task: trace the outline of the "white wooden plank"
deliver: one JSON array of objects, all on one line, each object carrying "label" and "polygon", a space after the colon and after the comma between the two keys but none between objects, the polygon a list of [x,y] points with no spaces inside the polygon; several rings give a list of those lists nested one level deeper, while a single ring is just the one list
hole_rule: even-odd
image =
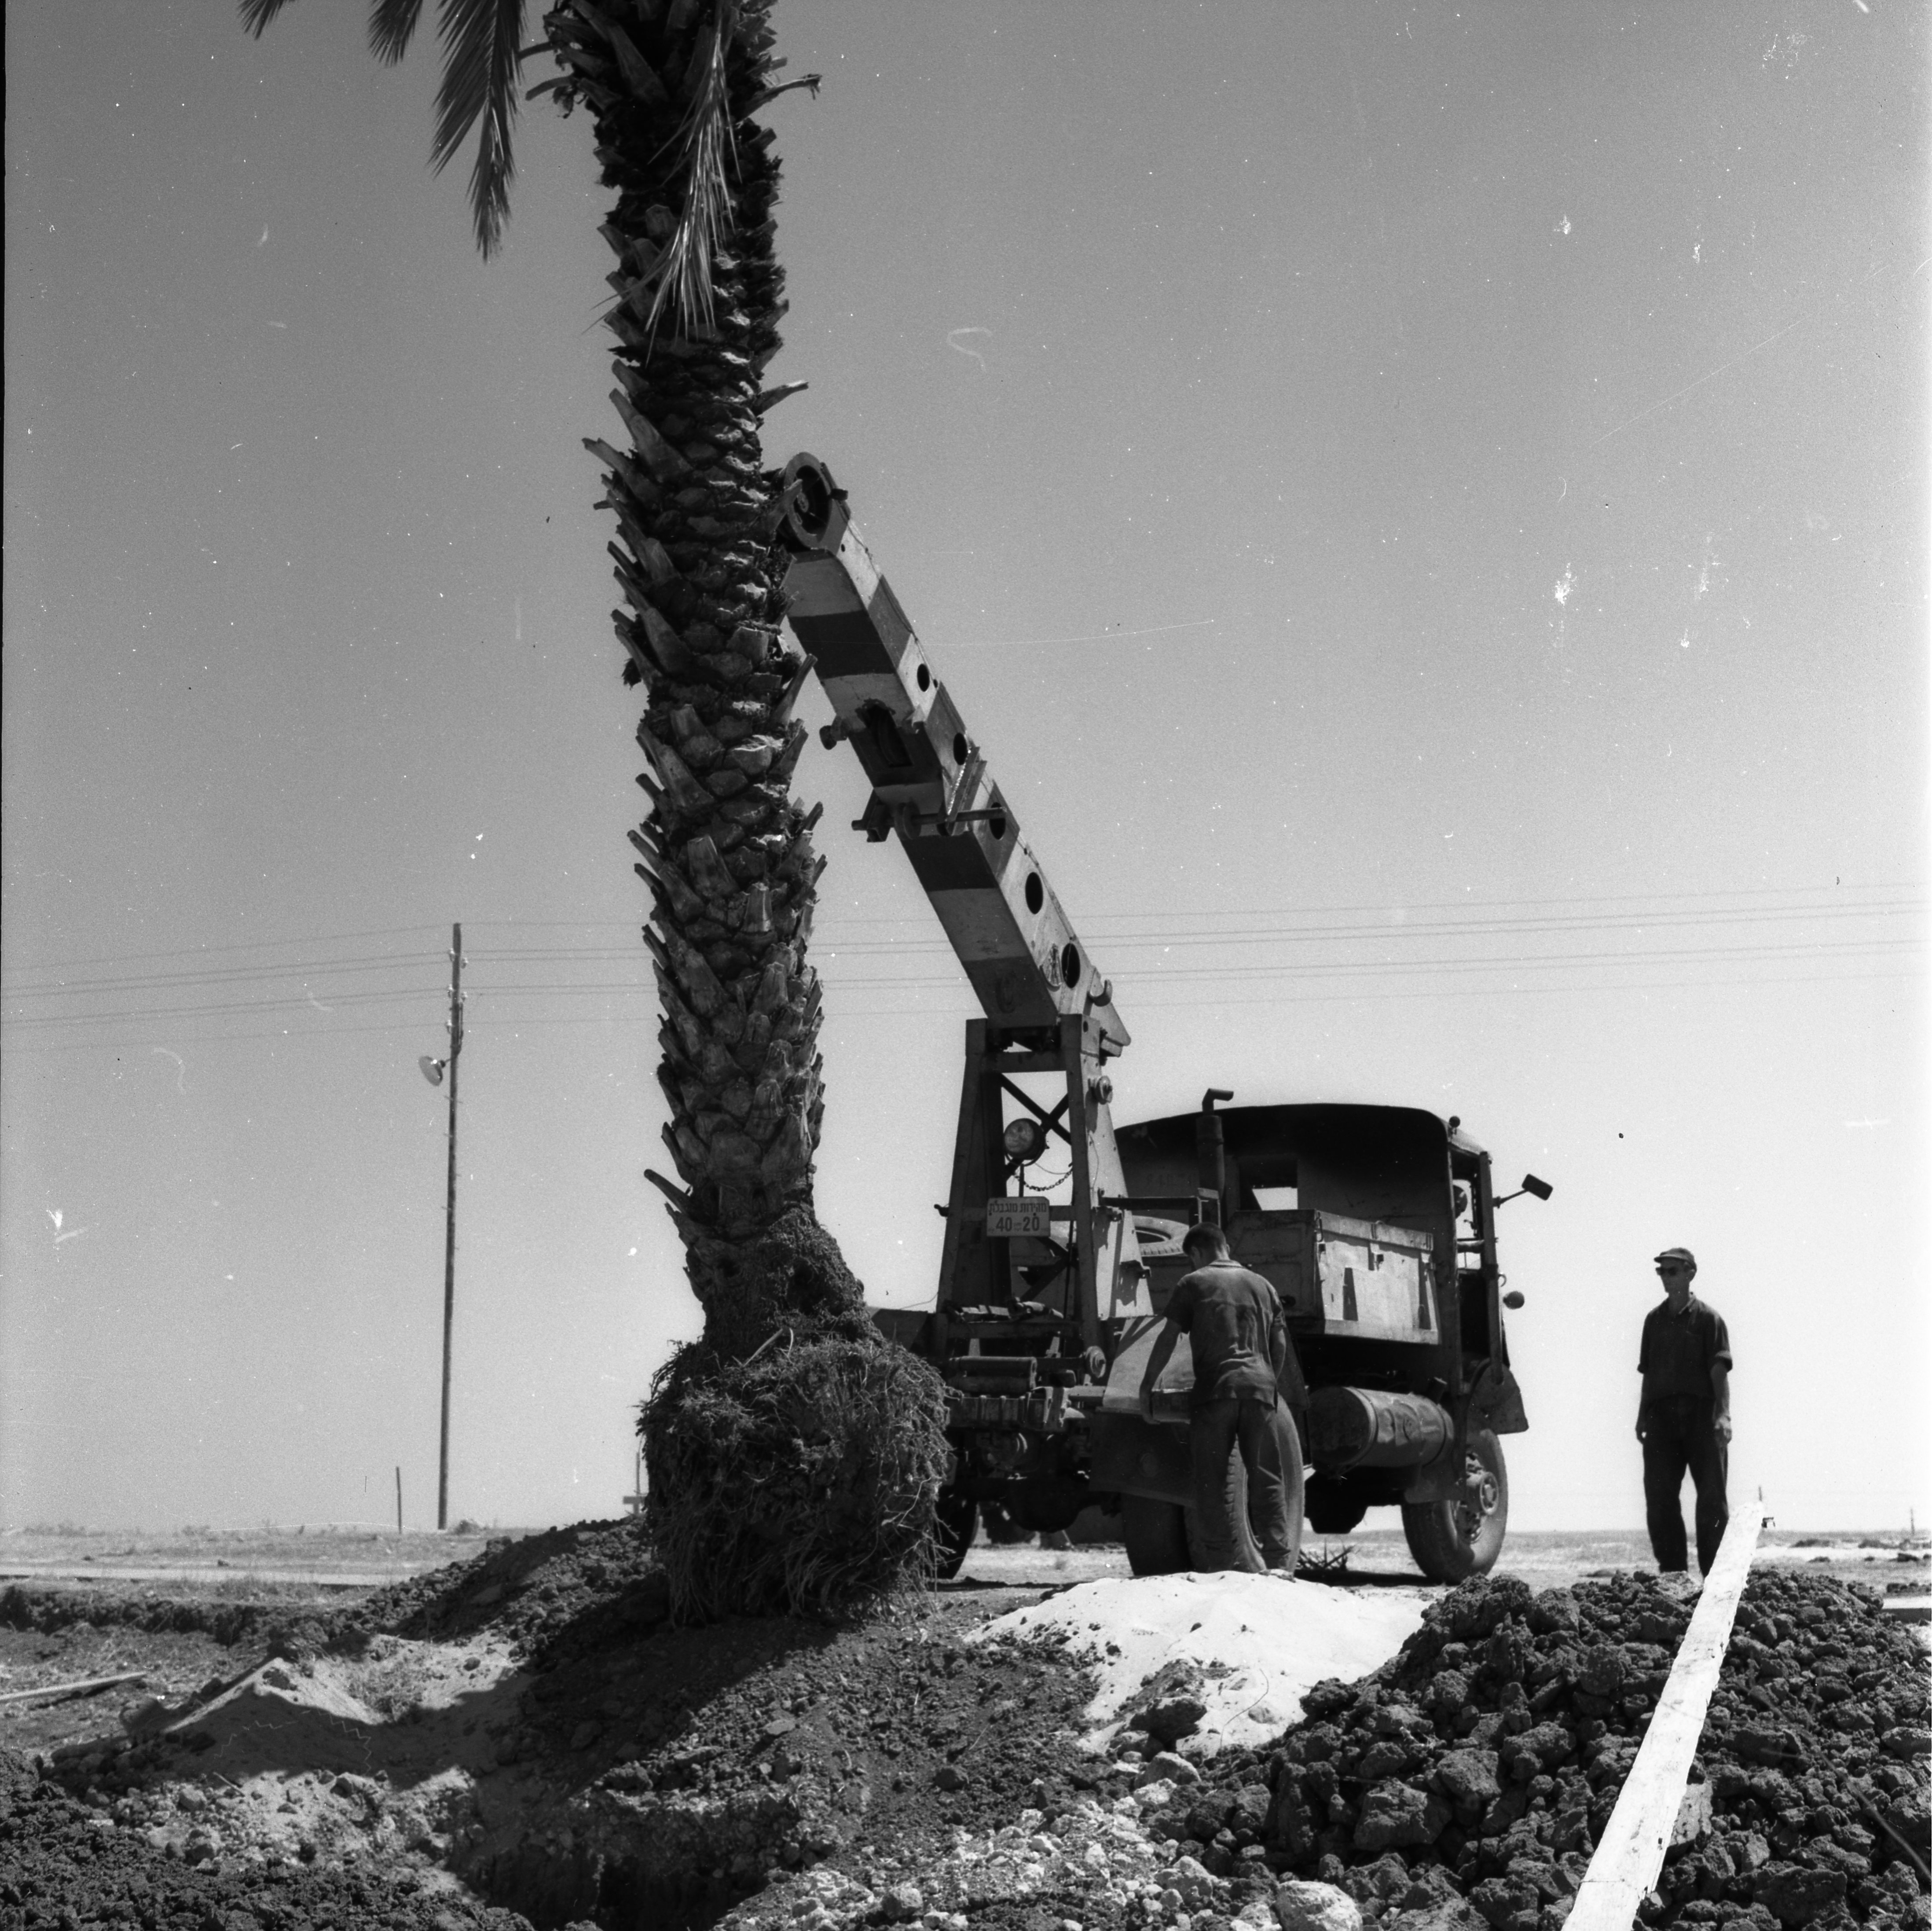
[{"label": "white wooden plank", "polygon": [[1762,1505],[1754,1500],[1732,1512],[1715,1563],[1703,1587],[1662,1695],[1567,1920],[1567,1931],[1629,1931],[1641,1899],[1654,1887],[1676,1826],[1689,1770],[1728,1644],[1739,1598],[1747,1578],[1764,1517]]},{"label": "white wooden plank", "polygon": [[58,1697],[93,1692],[119,1684],[146,1681],[149,1673],[143,1670],[1,1693],[0,1703],[8,1704],[44,1697]]}]

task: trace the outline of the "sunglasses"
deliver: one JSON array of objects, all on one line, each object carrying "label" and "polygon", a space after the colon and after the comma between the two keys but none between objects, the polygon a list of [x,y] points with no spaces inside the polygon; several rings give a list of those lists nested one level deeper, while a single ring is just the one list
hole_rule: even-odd
[{"label": "sunglasses", "polygon": [[1683,1274],[1687,1271],[1682,1264],[1673,1263],[1658,1266],[1655,1271],[1660,1275],[1672,1275]]}]

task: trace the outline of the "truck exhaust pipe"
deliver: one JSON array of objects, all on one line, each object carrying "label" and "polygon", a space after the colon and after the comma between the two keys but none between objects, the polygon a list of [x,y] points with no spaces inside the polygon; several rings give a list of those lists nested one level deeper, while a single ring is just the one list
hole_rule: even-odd
[{"label": "truck exhaust pipe", "polygon": [[1214,1195],[1215,1224],[1225,1227],[1228,1217],[1225,1203],[1226,1183],[1225,1137],[1222,1120],[1214,1110],[1216,1101],[1232,1100],[1232,1092],[1228,1089],[1208,1089],[1205,1093],[1196,1124],[1196,1146],[1197,1164],[1197,1186],[1199,1196]]}]

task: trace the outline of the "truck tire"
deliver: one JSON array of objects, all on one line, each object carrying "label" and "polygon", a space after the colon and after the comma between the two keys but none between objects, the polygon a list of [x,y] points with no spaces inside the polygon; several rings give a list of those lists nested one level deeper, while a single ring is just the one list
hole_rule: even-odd
[{"label": "truck tire", "polygon": [[1464,1498],[1426,1503],[1403,1505],[1400,1513],[1409,1550],[1424,1575],[1432,1581],[1454,1584],[1490,1571],[1500,1554],[1506,1532],[1509,1485],[1502,1452],[1495,1432],[1486,1428],[1472,1431],[1468,1446],[1467,1464],[1472,1487]]},{"label": "truck tire", "polygon": [[[1208,1569],[1212,1559],[1198,1512],[1193,1507],[1138,1495],[1121,1495],[1122,1531],[1132,1572],[1136,1576]],[[1227,1508],[1234,1528],[1232,1569],[1246,1572],[1262,1572],[1267,1566],[1248,1517],[1246,1471],[1237,1446],[1229,1455]],[[1288,1560],[1290,1572],[1299,1555],[1303,1531],[1303,1467],[1298,1433],[1287,1410],[1277,1407],[1276,1424],[1290,1525]]]},{"label": "truck tire", "polygon": [[1122,1536],[1132,1575],[1144,1576],[1181,1572],[1190,1566],[1190,1557],[1186,1519],[1192,1512],[1178,1504],[1138,1494],[1124,1494],[1120,1497]]},{"label": "truck tire", "polygon": [[[1238,1446],[1231,1455],[1228,1475],[1226,1508],[1233,1527],[1231,1570],[1258,1574],[1267,1567],[1248,1519],[1246,1471]],[[1210,1572],[1216,1566],[1198,1509],[1190,1506],[1184,1510],[1185,1530],[1190,1556],[1189,1567],[1197,1572]]]},{"label": "truck tire", "polygon": [[977,1527],[978,1509],[974,1501],[948,1488],[941,1491],[936,1506],[938,1541],[938,1576],[942,1581],[950,1581],[957,1575],[974,1540]]}]

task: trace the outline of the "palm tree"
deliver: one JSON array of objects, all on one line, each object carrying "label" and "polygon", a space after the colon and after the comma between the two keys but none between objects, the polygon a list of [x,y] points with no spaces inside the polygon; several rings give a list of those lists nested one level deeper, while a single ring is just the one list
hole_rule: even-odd
[{"label": "palm tree", "polygon": [[[802,383],[763,388],[785,305],[772,243],[778,167],[754,112],[796,82],[776,84],[768,0],[568,0],[544,16],[543,43],[523,47],[524,0],[442,0],[443,70],[431,159],[440,170],[477,131],[470,198],[478,247],[494,253],[507,218],[520,62],[547,50],[563,71],[529,91],[590,114],[604,182],[616,198],[602,230],[613,249],[618,445],[591,437],[620,539],[610,545],[625,604],[612,618],[646,708],[638,729],[651,812],[630,835],[652,903],[644,935],[662,998],[660,1080],[670,1107],[665,1137],[678,1179],[646,1173],[668,1197],[705,1321],[704,1338],[665,1364],[641,1414],[650,1485],[645,1520],[682,1619],[755,1609],[832,1609],[931,1567],[945,1449],[945,1391],[926,1365],[883,1341],[864,1316],[862,1291],[812,1211],[812,1169],[823,1109],[819,987],[806,957],[818,872],[808,814],[791,798],[790,779],[806,734],[791,712],[811,665],[782,641],[778,477],[763,467],[761,414]],[[418,24],[423,0],[373,0],[369,37],[379,59],[399,61]],[[240,0],[244,25],[259,36],[286,0]]]},{"label": "palm tree", "polygon": [[[521,62],[548,51],[563,71],[529,91],[589,111],[612,211],[601,229],[617,259],[606,322],[616,336],[615,405],[623,446],[592,437],[619,537],[610,547],[626,607],[612,612],[628,683],[643,685],[646,707],[638,732],[652,812],[631,836],[652,902],[644,935],[662,1000],[661,1082],[671,1112],[664,1135],[679,1182],[648,1176],[669,1196],[711,1344],[725,1359],[756,1348],[784,1310],[859,1305],[859,1290],[811,1218],[812,1170],[823,1107],[819,986],[805,957],[818,872],[808,815],[791,797],[790,777],[806,734],[791,711],[809,667],[780,639],[782,555],[773,546],[774,480],[763,470],[760,416],[796,386],[762,389],[784,308],[772,215],[779,177],[770,132],[749,117],[778,94],[818,78],[776,85],[768,0],[572,0],[545,15],[542,44],[524,47],[524,0],[445,0],[440,25],[445,58],[430,161],[440,171],[476,131],[470,193],[477,244],[487,257],[498,248],[507,216]],[[418,27],[424,0],[372,0],[368,35],[380,60],[400,61]],[[259,37],[287,0],[240,0],[244,26]]]}]

